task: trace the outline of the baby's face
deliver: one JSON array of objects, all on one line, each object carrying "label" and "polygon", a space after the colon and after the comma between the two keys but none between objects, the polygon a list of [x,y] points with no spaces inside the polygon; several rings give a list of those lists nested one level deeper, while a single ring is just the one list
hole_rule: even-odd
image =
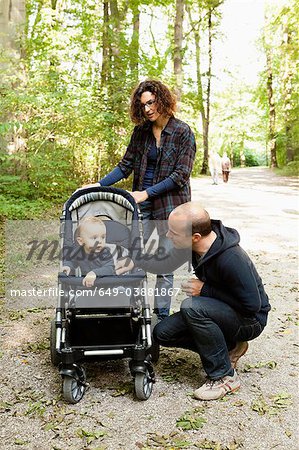
[{"label": "baby's face", "polygon": [[101,251],[105,247],[106,241],[106,229],[104,225],[98,224],[89,223],[82,227],[81,231],[81,235],[77,238],[79,245],[83,246],[86,253],[90,253],[93,252],[97,253]]}]

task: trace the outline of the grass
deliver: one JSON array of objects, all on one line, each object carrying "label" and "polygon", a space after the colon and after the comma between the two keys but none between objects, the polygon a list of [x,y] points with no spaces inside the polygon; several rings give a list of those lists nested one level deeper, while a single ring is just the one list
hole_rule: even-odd
[{"label": "grass", "polygon": [[27,220],[42,219],[43,221],[56,219],[57,221],[61,214],[63,204],[52,204],[43,200],[44,199],[32,201],[25,199],[9,199],[1,195],[0,222],[0,298],[5,297],[5,263],[6,247],[5,238],[6,220]]},{"label": "grass", "polygon": [[293,161],[284,166],[284,167],[276,169],[275,170],[276,175],[281,176],[294,177],[298,177],[299,173],[299,160],[294,160],[296,161]]}]

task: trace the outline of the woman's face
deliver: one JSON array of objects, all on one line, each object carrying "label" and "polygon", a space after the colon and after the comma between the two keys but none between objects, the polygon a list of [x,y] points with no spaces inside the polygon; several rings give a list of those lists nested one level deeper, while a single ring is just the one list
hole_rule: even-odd
[{"label": "woman's face", "polygon": [[158,109],[157,105],[155,101],[155,95],[148,91],[144,92],[143,92],[140,98],[141,104],[143,111],[144,116],[149,120],[152,122],[156,121],[160,116],[161,114],[156,110]]}]

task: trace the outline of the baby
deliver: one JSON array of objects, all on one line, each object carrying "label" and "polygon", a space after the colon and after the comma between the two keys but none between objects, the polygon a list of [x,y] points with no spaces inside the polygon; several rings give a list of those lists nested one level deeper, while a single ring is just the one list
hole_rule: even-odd
[{"label": "baby", "polygon": [[106,228],[102,220],[97,217],[87,217],[81,221],[75,232],[75,244],[61,270],[69,276],[70,271],[78,267],[80,267],[82,275],[86,275],[83,280],[83,285],[87,287],[92,287],[94,284],[97,276],[104,276],[115,275],[115,270],[113,258],[110,251],[106,246]]}]

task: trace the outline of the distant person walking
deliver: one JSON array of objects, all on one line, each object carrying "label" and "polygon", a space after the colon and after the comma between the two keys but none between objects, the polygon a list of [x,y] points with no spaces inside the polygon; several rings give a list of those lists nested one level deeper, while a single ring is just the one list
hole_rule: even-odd
[{"label": "distant person walking", "polygon": [[226,152],[225,151],[222,157],[221,164],[223,180],[224,184],[228,182],[229,174],[231,170],[231,162]]},{"label": "distant person walking", "polygon": [[217,185],[218,183],[218,173],[220,172],[221,168],[221,159],[218,153],[214,151],[212,151],[209,157],[208,164],[210,173],[213,181],[213,185]]}]

